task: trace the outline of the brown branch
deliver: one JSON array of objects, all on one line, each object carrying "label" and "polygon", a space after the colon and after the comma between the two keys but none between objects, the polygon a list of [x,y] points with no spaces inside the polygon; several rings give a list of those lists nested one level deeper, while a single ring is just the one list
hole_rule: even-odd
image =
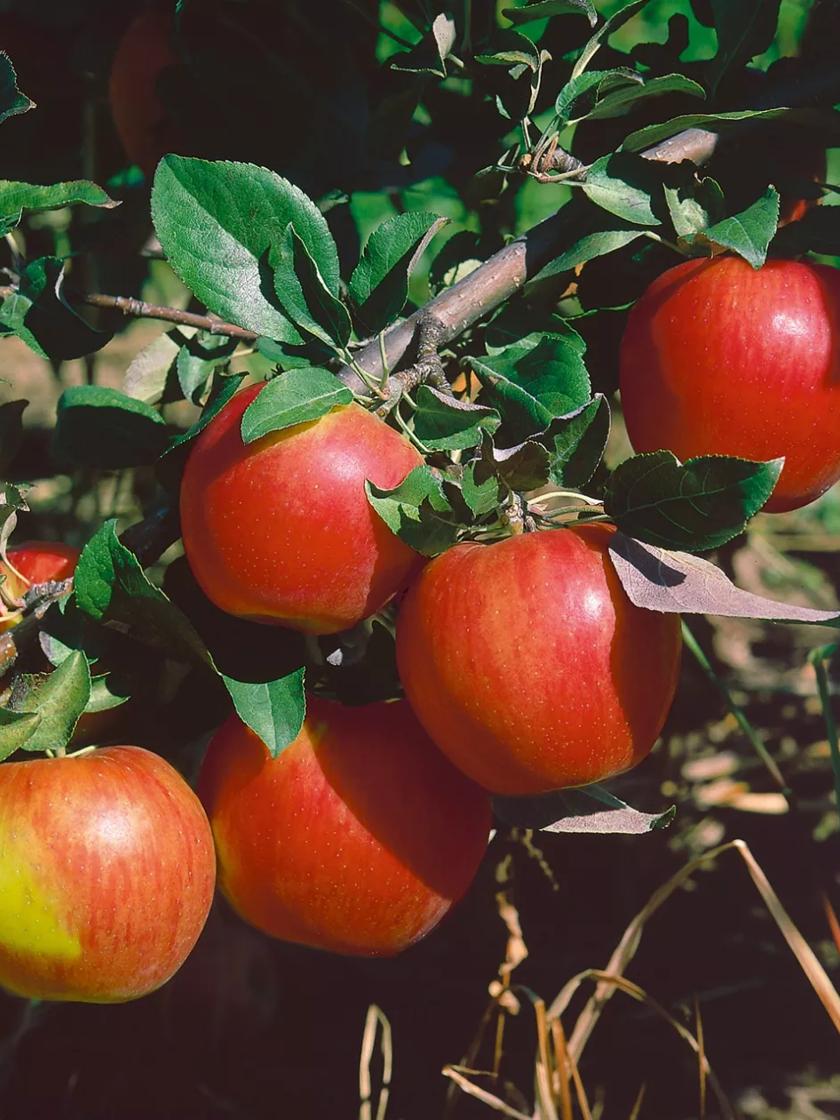
[{"label": "brown branch", "polygon": [[[133,297],[119,296],[100,293],[89,293],[73,296],[81,302],[92,307],[120,312],[127,317],[156,319],[202,330],[212,334],[225,336],[246,341],[254,341],[258,337],[256,333],[234,324],[225,322],[210,314],[199,314],[175,308],[151,304]],[[11,286],[0,286],[0,300],[16,294],[16,289]]]},{"label": "brown branch", "polygon": [[[439,346],[450,341],[513,296],[548,263],[555,257],[571,236],[581,236],[580,208],[569,205],[531,229],[496,253],[462,280],[442,292],[423,307],[385,332],[381,340],[375,340],[355,354],[355,361],[373,380],[383,377],[382,353],[384,352],[388,369],[398,369],[415,337],[415,332],[422,319],[432,317],[440,323]],[[714,152],[718,139],[717,134],[700,129],[690,129],[641,153],[645,158],[662,162],[678,162],[689,160],[699,165],[707,161]],[[364,392],[365,386],[352,367],[343,366],[338,375],[353,391]]]}]

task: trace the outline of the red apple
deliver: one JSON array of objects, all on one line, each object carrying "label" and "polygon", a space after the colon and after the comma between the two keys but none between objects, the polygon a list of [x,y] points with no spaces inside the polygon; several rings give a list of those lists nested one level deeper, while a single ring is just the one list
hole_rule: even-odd
[{"label": "red apple", "polygon": [[[2,612],[6,611],[14,601],[20,601],[30,586],[44,582],[65,580],[73,575],[79,555],[79,550],[56,541],[32,541],[8,549],[7,556],[10,566],[0,563],[0,573],[5,578],[2,587]],[[7,630],[20,621],[17,614],[0,618],[0,632]]]},{"label": "red apple", "polygon": [[199,781],[199,792],[209,815],[217,847],[220,888],[242,917],[273,937],[345,954],[384,956],[397,954],[427,934],[468,889],[487,845],[491,816],[487,795],[449,764],[429,740],[404,701],[350,707],[309,696],[306,721],[297,739],[274,760],[261,740],[234,716],[227,720],[212,740]]},{"label": "red apple", "polygon": [[366,478],[381,487],[395,487],[423,459],[403,436],[355,403],[336,408],[315,422],[300,424],[244,445],[240,432],[241,416],[263,387],[255,386],[238,393],[198,438],[188,460],[182,481],[180,505],[184,548],[194,576],[210,600],[230,614],[257,621],[278,623],[312,633],[329,633],[348,628],[377,611],[409,581],[424,559],[396,538],[369,506],[364,487]]},{"label": "red apple", "polygon": [[648,754],[665,721],[677,682],[681,642],[678,616],[648,611],[633,605],[624,593],[606,552],[613,527],[594,525],[529,533],[491,544],[463,543],[440,555],[425,568],[402,603],[397,624],[398,666],[408,699],[432,739],[459,768],[491,792],[509,795],[533,794],[600,781],[634,766]]},{"label": "red apple", "polygon": [[637,453],[667,448],[682,459],[709,454],[726,454],[760,461],[785,456],[785,468],[765,509],[776,512],[798,508],[814,500],[840,478],[840,271],[810,262],[772,260],[756,271],[740,257],[724,256],[682,263],[659,276],[632,309],[620,350],[620,388],[629,437]]},{"label": "red apple", "polygon": [[129,25],[118,45],[113,59],[109,80],[109,100],[116,131],[129,158],[141,168],[150,177],[161,157],[178,145],[176,129],[158,95],[157,84],[162,72],[177,61],[172,45],[173,23],[171,13],[150,9],[136,17]]},{"label": "red apple", "polygon": [[150,993],[170,978],[191,951],[205,923],[214,890],[215,864],[211,832],[199,801],[180,775],[162,758],[138,747],[120,746],[67,757],[0,764],[0,986],[27,998],[92,1002],[122,1002]]}]

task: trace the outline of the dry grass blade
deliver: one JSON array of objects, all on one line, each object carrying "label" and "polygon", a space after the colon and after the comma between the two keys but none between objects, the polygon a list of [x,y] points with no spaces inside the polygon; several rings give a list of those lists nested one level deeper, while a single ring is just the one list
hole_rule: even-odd
[{"label": "dry grass blade", "polygon": [[694,1000],[695,1020],[695,1029],[698,1048],[699,1107],[700,1120],[704,1120],[706,1113],[707,1087],[707,1078],[706,1074],[707,1062],[705,1050],[703,1024],[698,1000],[696,995]]},{"label": "dry grass blade", "polygon": [[531,1116],[512,1107],[500,1098],[476,1085],[465,1076],[458,1067],[450,1066],[445,1066],[442,1071],[444,1076],[451,1079],[465,1093],[486,1104],[495,1110],[515,1120],[532,1120]]},{"label": "dry grass blade", "polygon": [[588,970],[575,978],[579,981],[594,980],[599,985],[607,985],[621,991],[645,1005],[666,1022],[692,1049],[697,1055],[704,1069],[705,1075],[715,1094],[723,1120],[735,1120],[735,1113],[728,1101],[718,1080],[707,1059],[697,1038],[682,1024],[671,1015],[658,1001],[639,986],[625,977],[597,970]]},{"label": "dry grass blade", "polygon": [[565,1035],[560,1018],[550,1020],[550,1026],[554,1051],[556,1071],[555,1075],[556,1091],[560,1105],[561,1120],[573,1120],[571,1097],[569,1086],[569,1082],[571,1074]]},{"label": "dry grass blade", "polygon": [[541,1120],[559,1120],[555,1104],[552,1082],[553,1067],[550,1055],[549,1037],[544,1000],[538,999],[534,1005],[538,1045],[535,1066],[535,1092],[537,1107],[537,1114]]},{"label": "dry grass blade", "polygon": [[744,840],[737,840],[732,843],[743,859],[752,878],[769,912],[775,921],[806,976],[823,1004],[837,1031],[840,1032],[840,996],[813,951],[788,914]]},{"label": "dry grass blade", "polygon": [[[360,1099],[359,1120],[385,1120],[388,1104],[393,1068],[393,1051],[391,1027],[388,1019],[378,1006],[371,1004],[368,1008],[362,1042],[359,1071],[359,1083]],[[382,1063],[382,1072],[376,1111],[372,1112],[373,1082],[370,1070],[378,1036]]]},{"label": "dry grass blade", "polygon": [[821,896],[828,924],[835,947],[840,953],[840,922],[832,905],[827,895],[823,892]]},{"label": "dry grass blade", "polygon": [[640,1087],[630,1114],[627,1120],[638,1120],[641,1111],[641,1107],[646,1093],[646,1083],[642,1083]]}]

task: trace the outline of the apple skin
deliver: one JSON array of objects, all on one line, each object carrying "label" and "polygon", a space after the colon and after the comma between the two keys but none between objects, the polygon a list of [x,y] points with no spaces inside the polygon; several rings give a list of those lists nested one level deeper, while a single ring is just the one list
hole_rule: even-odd
[{"label": "apple skin", "polygon": [[[79,550],[56,541],[33,541],[8,549],[7,556],[15,571],[0,562],[0,572],[4,577],[4,592],[14,599],[21,599],[31,585],[52,581],[65,580],[73,575],[79,555]],[[7,631],[21,621],[16,612],[10,616],[3,613],[9,609],[5,603],[0,603],[0,633]]]},{"label": "apple skin", "polygon": [[184,547],[192,572],[207,597],[225,612],[254,621],[276,623],[315,634],[346,630],[381,608],[419,569],[425,559],[396,538],[368,504],[363,484],[367,478],[380,487],[396,487],[423,459],[404,437],[355,403],[337,408],[314,422],[297,425],[245,445],[240,435],[241,416],[263,387],[253,386],[238,393],[198,438],[186,465],[181,488],[180,508]]},{"label": "apple skin", "polygon": [[770,260],[758,271],[741,258],[723,255],[710,260],[685,262],[667,271],[655,280],[631,311],[620,350],[620,387],[628,434],[637,453],[667,448],[684,460],[698,455],[724,454],[762,461],[784,456],[786,462],[775,491],[764,509],[776,513],[810,504],[840,477],[840,271],[808,262]]},{"label": "apple skin", "polygon": [[297,739],[274,760],[261,740],[233,715],[212,739],[197,786],[212,825],[217,850],[220,888],[241,917],[272,937],[338,953],[373,957],[396,955],[430,932],[468,889],[486,849],[491,822],[489,799],[435,749],[404,700],[349,708],[330,700],[309,697],[306,721]]},{"label": "apple skin", "polygon": [[202,931],[211,904],[215,880],[215,860],[210,827],[197,797],[177,772],[161,757],[136,746],[117,746],[82,755],[0,764],[0,986],[27,998],[104,1003],[121,1002],[141,997],[164,984],[182,964]]},{"label": "apple skin", "polygon": [[157,93],[157,83],[162,71],[178,61],[172,46],[173,22],[170,13],[149,8],[131,22],[121,38],[113,58],[109,79],[109,102],[116,131],[130,160],[140,166],[146,176],[150,178],[161,157],[178,145],[177,131]]},{"label": "apple skin", "polygon": [[492,793],[508,795],[540,794],[553,789],[594,783],[633,767],[647,755],[660,732],[672,701],[678,675],[681,645],[679,616],[647,611],[630,603],[606,554],[613,527],[592,525],[528,533],[491,544],[461,543],[434,559],[422,572],[403,601],[397,621],[397,662],[408,700],[433,740],[455,765]]}]

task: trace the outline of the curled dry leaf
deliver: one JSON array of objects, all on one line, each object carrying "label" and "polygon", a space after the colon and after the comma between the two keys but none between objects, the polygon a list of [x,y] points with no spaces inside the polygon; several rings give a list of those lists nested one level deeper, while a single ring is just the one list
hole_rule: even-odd
[{"label": "curled dry leaf", "polygon": [[634,604],[647,609],[671,613],[696,613],[767,620],[837,625],[840,613],[786,604],[738,589],[721,570],[708,561],[687,553],[667,550],[641,542],[618,532],[613,535],[609,548],[610,558],[626,593]]}]

